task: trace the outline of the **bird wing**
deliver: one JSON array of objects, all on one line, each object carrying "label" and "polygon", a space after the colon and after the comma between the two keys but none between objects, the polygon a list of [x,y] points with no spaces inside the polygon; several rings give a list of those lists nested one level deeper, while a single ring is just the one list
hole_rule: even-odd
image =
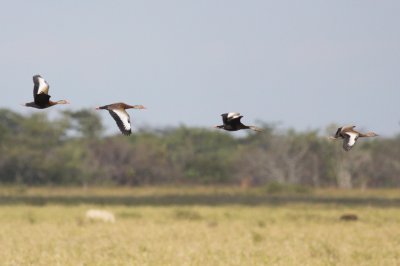
[{"label": "bird wing", "polygon": [[352,125],[345,125],[347,126],[343,126],[341,129],[342,132],[345,131],[354,129],[356,126]]},{"label": "bird wing", "polygon": [[353,132],[345,132],[344,135],[345,137],[343,141],[343,148],[347,151],[348,151],[355,145],[356,141],[358,138],[358,134]]},{"label": "bird wing", "polygon": [[236,117],[236,116],[232,118],[231,118],[228,123],[234,127],[239,127],[241,124],[242,126],[241,119],[243,116],[240,116]]},{"label": "bird wing", "polygon": [[35,95],[44,94],[48,95],[49,89],[49,84],[39,75],[34,75],[36,76],[33,76],[34,87],[34,91],[33,92],[35,98],[37,96]]},{"label": "bird wing", "polygon": [[36,105],[44,107],[45,106],[49,103],[50,96],[48,95],[49,87],[48,83],[39,75],[34,75],[33,78],[34,85],[33,94],[34,101]]},{"label": "bird wing", "polygon": [[225,113],[221,115],[222,117],[223,123],[224,125],[228,125],[233,126],[235,124],[239,124],[241,123],[240,120],[243,116],[240,115],[240,113],[235,112],[231,112],[229,113]]},{"label": "bird wing", "polygon": [[239,119],[243,116],[240,116],[240,113],[236,112],[231,112],[227,114],[227,119],[230,120],[231,120],[239,118]]},{"label": "bird wing", "polygon": [[340,135],[340,133],[342,129],[342,127],[339,127],[336,132],[334,136],[336,138],[338,138]]},{"label": "bird wing", "polygon": [[223,122],[225,125],[228,121],[228,113],[223,113],[225,114],[221,114]]},{"label": "bird wing", "polygon": [[129,114],[124,110],[118,109],[111,109],[113,110],[109,110],[109,112],[116,122],[121,132],[125,135],[130,135],[131,133],[131,127]]}]

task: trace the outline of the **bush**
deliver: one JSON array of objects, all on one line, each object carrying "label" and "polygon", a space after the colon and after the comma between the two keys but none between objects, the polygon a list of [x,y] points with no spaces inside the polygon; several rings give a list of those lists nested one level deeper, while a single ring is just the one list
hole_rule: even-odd
[{"label": "bush", "polygon": [[287,184],[285,183],[271,182],[264,185],[264,186],[263,190],[268,194],[286,194],[284,193],[293,194],[309,194],[313,191],[310,187],[299,185]]}]

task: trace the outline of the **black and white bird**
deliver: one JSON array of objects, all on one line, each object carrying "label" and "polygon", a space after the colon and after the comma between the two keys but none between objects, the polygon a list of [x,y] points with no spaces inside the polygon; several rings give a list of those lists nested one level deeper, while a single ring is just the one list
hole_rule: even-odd
[{"label": "black and white bird", "polygon": [[33,76],[33,84],[34,82],[33,95],[34,100],[33,102],[25,103],[24,106],[31,107],[39,109],[43,109],[59,104],[68,104],[70,103],[66,100],[61,100],[53,102],[54,101],[50,101],[50,97],[52,97],[48,94],[49,90],[49,85],[40,75],[37,75]]},{"label": "black and white bird", "polygon": [[235,131],[243,129],[250,129],[255,131],[260,132],[263,130],[255,126],[247,126],[241,123],[241,119],[243,116],[236,112],[229,112],[231,113],[227,113],[221,114],[223,123],[223,125],[218,125],[214,127],[216,128],[223,129],[229,131]]},{"label": "black and white bird", "polygon": [[127,114],[126,109],[147,109],[142,105],[129,105],[121,102],[98,107],[97,106],[96,110],[108,110],[110,114],[116,122],[122,134],[126,135],[130,135],[131,133],[131,126],[130,117],[128,113]]},{"label": "black and white bird", "polygon": [[345,126],[338,128],[334,136],[332,137],[331,135],[330,139],[335,140],[339,139],[343,139],[343,148],[345,151],[349,151],[355,144],[358,139],[358,138],[365,137],[372,137],[379,136],[379,135],[373,132],[369,132],[364,134],[354,130],[355,126],[351,125],[347,126]]}]

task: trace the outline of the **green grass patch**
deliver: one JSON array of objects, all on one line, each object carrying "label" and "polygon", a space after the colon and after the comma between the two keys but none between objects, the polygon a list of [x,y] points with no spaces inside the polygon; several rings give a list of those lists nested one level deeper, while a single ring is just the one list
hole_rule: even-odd
[{"label": "green grass patch", "polygon": [[313,191],[311,187],[308,187],[301,185],[284,184],[276,182],[272,182],[265,185],[264,184],[263,190],[268,194],[311,194]]}]

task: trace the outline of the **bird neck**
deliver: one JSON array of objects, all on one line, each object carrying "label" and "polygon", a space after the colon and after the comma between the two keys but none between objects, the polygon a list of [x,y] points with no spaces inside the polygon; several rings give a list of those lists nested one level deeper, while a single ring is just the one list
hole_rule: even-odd
[{"label": "bird neck", "polygon": [[377,136],[377,134],[373,132],[368,132],[364,134],[362,133],[359,134],[359,137],[373,137]]},{"label": "bird neck", "polygon": [[125,108],[123,109],[144,109],[144,106],[140,105],[125,105]]},{"label": "bird neck", "polygon": [[127,103],[124,107],[124,109],[135,109],[135,106],[137,105],[127,105]]},{"label": "bird neck", "polygon": [[51,106],[59,104],[68,104],[68,101],[64,100],[58,100],[60,101],[52,102],[54,101],[49,101],[49,103]]}]

